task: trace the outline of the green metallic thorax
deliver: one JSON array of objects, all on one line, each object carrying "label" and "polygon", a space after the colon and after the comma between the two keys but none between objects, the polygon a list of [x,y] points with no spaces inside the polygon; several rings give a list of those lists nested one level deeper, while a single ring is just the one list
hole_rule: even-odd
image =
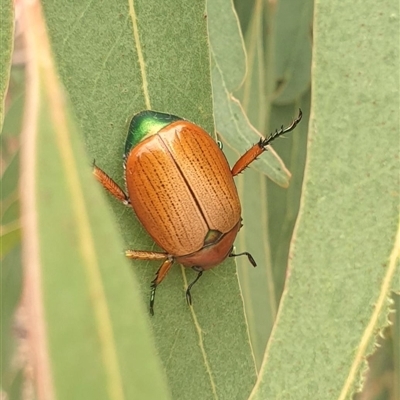
[{"label": "green metallic thorax", "polygon": [[162,113],[149,110],[145,110],[135,115],[131,120],[125,146],[125,157],[127,157],[132,149],[142,141],[147,138],[159,132],[163,128],[176,121],[182,120],[182,118],[169,114]]}]

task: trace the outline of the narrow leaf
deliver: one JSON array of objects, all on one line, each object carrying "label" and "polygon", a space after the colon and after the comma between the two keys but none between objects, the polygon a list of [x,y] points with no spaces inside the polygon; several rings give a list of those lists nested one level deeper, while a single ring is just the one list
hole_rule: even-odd
[{"label": "narrow leaf", "polygon": [[0,19],[1,23],[0,36],[0,133],[2,129],[5,111],[5,98],[9,82],[9,78],[11,66],[11,60],[14,37],[14,11],[13,2],[10,0],[1,0],[0,5]]},{"label": "narrow leaf", "polygon": [[397,4],[378,4],[370,1],[361,8],[351,2],[334,3],[317,2],[315,6],[315,47],[313,63],[312,102],[308,156],[300,215],[291,249],[288,277],[277,321],[268,345],[259,380],[250,399],[280,398],[349,399],[360,384],[366,357],[372,351],[377,335],[387,323],[391,290],[399,290],[399,271],[400,233],[398,212],[399,196],[399,81],[398,77],[399,53],[396,36],[399,29]]},{"label": "narrow leaf", "polygon": [[23,190],[21,194],[24,237],[25,307],[30,317],[28,326],[31,351],[35,358],[32,362],[35,368],[37,398],[78,399],[98,399],[169,398],[162,372],[157,359],[146,314],[140,301],[136,282],[129,272],[128,265],[119,251],[121,244],[118,233],[108,214],[99,189],[94,182],[67,102],[59,84],[52,60],[44,22],[39,3],[25,2],[24,7],[29,74],[27,110],[23,136],[22,156]]},{"label": "narrow leaf", "polygon": [[270,19],[272,27],[272,35],[274,38],[273,55],[276,87],[274,89],[274,104],[281,105],[287,105],[296,100],[306,92],[310,88],[311,62],[313,0],[298,2],[294,2],[291,0],[282,0],[277,3],[276,11],[270,13]]},{"label": "narrow leaf", "polygon": [[[227,144],[241,155],[254,144],[259,141],[262,136],[251,124],[242,108],[240,102],[234,98],[232,93],[236,90],[244,78],[245,70],[243,63],[236,60],[245,60],[244,44],[241,38],[238,20],[233,8],[233,1],[219,0],[217,1],[209,1],[207,5],[209,15],[208,22],[212,60],[212,73],[214,108],[216,126],[217,132],[221,134]],[[267,175],[270,179],[283,186],[287,186],[290,174],[272,148],[255,163],[253,163],[252,167]],[[231,39],[224,41],[224,45],[217,39],[221,37]]]},{"label": "narrow leaf", "polygon": [[[70,5],[45,2],[44,6],[52,44],[62,79],[70,96],[80,127],[86,138],[86,146],[93,160],[124,188],[122,153],[127,132],[127,123],[134,114],[146,108],[174,114],[196,123],[213,133],[212,101],[205,1],[195,3],[185,0],[163,2],[141,0],[124,3],[106,3],[100,8],[93,4]],[[157,290],[155,316],[151,320],[156,341],[156,348],[164,367],[173,399],[191,399],[197,397],[227,399],[248,397],[255,379],[255,370],[244,317],[243,306],[233,262],[229,261],[204,275],[193,289],[193,308],[188,307],[185,298],[186,285],[197,276],[192,272],[175,265]],[[137,220],[132,211],[109,197],[110,203],[125,241],[119,248],[118,254],[125,249],[152,250],[157,248]],[[157,263],[132,261],[130,265],[140,284],[143,305],[148,306],[150,284],[158,267]],[[114,271],[124,267],[122,263],[114,264]]]}]

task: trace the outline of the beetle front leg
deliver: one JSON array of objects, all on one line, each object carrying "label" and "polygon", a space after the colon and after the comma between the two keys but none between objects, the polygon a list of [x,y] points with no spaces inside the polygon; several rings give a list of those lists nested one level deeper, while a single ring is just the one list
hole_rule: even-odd
[{"label": "beetle front leg", "polygon": [[114,180],[102,170],[93,163],[93,174],[97,180],[97,181],[101,183],[104,188],[109,192],[117,199],[126,205],[130,205],[130,199]]},{"label": "beetle front leg", "polygon": [[267,150],[267,146],[271,144],[271,142],[280,136],[295,129],[295,128],[302,118],[302,112],[299,108],[299,113],[296,119],[286,128],[281,127],[279,131],[277,130],[273,133],[270,134],[267,138],[263,139],[261,137],[260,141],[253,146],[244,154],[240,157],[231,170],[232,176],[236,176],[249,166],[253,161],[265,151]]}]

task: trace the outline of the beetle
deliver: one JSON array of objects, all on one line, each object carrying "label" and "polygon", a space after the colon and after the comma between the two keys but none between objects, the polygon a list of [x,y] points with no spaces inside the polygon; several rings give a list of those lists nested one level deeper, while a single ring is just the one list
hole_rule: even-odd
[{"label": "beetle", "polygon": [[216,142],[200,127],[193,123],[174,115],[148,110],[143,111],[133,116],[130,123],[124,151],[125,191],[108,175],[94,164],[93,173],[95,178],[117,199],[127,206],[132,207],[142,225],[157,244],[163,251],[126,250],[125,254],[129,259],[146,260],[157,260],[162,262],[151,285],[150,304],[150,313],[154,316],[154,304],[156,289],[175,262],[194,269],[198,273],[193,282],[188,285],[186,292],[187,304],[192,305],[191,289],[205,271],[216,266],[228,257],[247,256],[252,265],[256,267],[256,262],[248,252],[233,254],[233,244],[241,225],[241,205],[233,178],[244,170],[260,155],[264,152],[272,141],[295,128],[302,118],[302,112],[299,108],[299,114],[288,127],[277,130],[251,147],[247,152],[243,154],[231,170],[224,154]]}]

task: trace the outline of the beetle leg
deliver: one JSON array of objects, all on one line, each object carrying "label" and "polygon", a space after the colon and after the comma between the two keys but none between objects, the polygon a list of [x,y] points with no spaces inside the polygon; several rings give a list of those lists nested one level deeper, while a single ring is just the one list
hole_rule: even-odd
[{"label": "beetle leg", "polygon": [[274,140],[280,136],[295,129],[295,128],[302,118],[302,112],[299,108],[299,113],[297,117],[289,126],[285,128],[281,127],[279,131],[277,130],[265,138],[261,138],[260,141],[250,148],[247,152],[243,154],[235,164],[231,170],[232,176],[236,176],[249,166],[253,161],[265,151],[268,150],[267,147]]},{"label": "beetle leg", "polygon": [[117,199],[126,205],[130,205],[130,199],[114,180],[110,177],[102,170],[93,163],[93,174],[97,180],[102,184],[105,189],[109,192]]},{"label": "beetle leg", "polygon": [[168,257],[163,263],[156,273],[156,276],[154,280],[153,280],[151,284],[150,305],[150,314],[154,316],[154,308],[155,294],[157,286],[160,284],[167,274],[172,266],[174,262],[174,260],[172,257]]},{"label": "beetle leg", "polygon": [[145,260],[163,260],[167,258],[168,258],[168,253],[162,252],[143,251],[131,250],[126,250],[124,255],[128,258],[132,259]]},{"label": "beetle leg", "polygon": [[186,291],[186,299],[188,304],[191,305],[192,305],[192,300],[190,291],[193,286],[199,279],[202,275],[203,274],[203,270],[198,267],[192,267],[194,270],[198,272],[198,274],[194,281],[188,285],[188,287]]},{"label": "beetle leg", "polygon": [[150,306],[150,314],[154,316],[154,304],[156,288],[160,284],[167,274],[174,262],[174,258],[167,253],[163,252],[140,251],[132,250],[125,251],[125,256],[131,259],[146,260],[164,260],[161,266],[156,273],[156,277],[151,283]]},{"label": "beetle leg", "polygon": [[254,267],[258,266],[257,265],[254,259],[250,253],[246,252],[244,252],[237,254],[231,253],[230,252],[229,257],[236,257],[240,256],[245,255],[247,256],[249,261],[253,266]]}]

